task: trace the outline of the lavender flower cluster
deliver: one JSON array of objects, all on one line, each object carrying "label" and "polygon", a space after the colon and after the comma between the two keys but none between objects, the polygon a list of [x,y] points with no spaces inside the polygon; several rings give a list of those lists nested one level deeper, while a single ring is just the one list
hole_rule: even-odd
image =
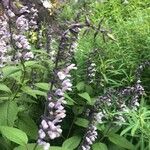
[{"label": "lavender flower cluster", "polygon": [[92,58],[94,51],[95,53],[95,50],[89,53],[91,54],[88,55],[88,59],[86,63],[87,65],[87,80],[89,84],[94,83],[94,81],[96,73],[96,65],[94,61],[92,60],[93,56]]},{"label": "lavender flower cluster", "polygon": [[18,57],[16,58],[23,58],[24,60],[28,60],[34,57],[32,52],[28,51],[32,48],[31,47],[25,35],[24,36],[25,32],[26,32],[30,29],[35,29],[37,28],[36,17],[38,16],[38,12],[37,9],[34,8],[34,4],[31,8],[29,8],[26,6],[22,7],[19,12],[22,14],[26,13],[28,15],[22,15],[16,19],[16,26],[18,30],[19,34],[13,34],[13,39],[15,42],[17,48],[21,50],[19,51],[18,51],[16,56]]},{"label": "lavender flower cluster", "polygon": [[86,25],[75,23],[77,24],[72,24],[69,28],[69,29],[64,32],[61,38],[59,48],[59,52],[58,56],[57,60],[58,58],[62,63],[65,60],[66,65],[67,63],[70,64],[74,55],[74,53],[77,47],[77,42],[79,33],[81,29],[82,28]]},{"label": "lavender flower cluster", "polygon": [[150,66],[150,61],[146,61],[142,63],[138,66],[138,67],[135,72],[136,76],[136,79],[139,80],[140,80],[141,76],[142,73],[145,68]]},{"label": "lavender flower cluster", "polygon": [[[37,27],[36,18],[38,14],[36,13],[38,12],[33,5],[30,9],[26,6],[22,6],[20,10],[19,11],[19,18],[12,10],[11,6],[10,5],[5,3],[5,8],[4,13],[0,18],[0,52],[0,65],[1,67],[5,66],[6,63],[16,63],[21,59],[28,60],[34,57],[32,52],[30,51],[31,47],[25,35],[28,30],[32,28],[32,29],[36,29]],[[23,15],[26,14],[28,15]]]},{"label": "lavender flower cluster", "polygon": [[60,136],[62,132],[61,126],[59,125],[58,125],[66,115],[66,112],[63,105],[66,104],[65,98],[64,95],[66,91],[72,91],[72,84],[70,78],[71,77],[70,72],[71,70],[76,69],[75,64],[71,64],[64,69],[59,71],[57,74],[57,76],[61,82],[61,88],[58,88],[53,91],[54,92],[48,95],[47,108],[47,113],[41,118],[43,118],[40,126],[38,143],[39,145],[43,145],[44,146],[44,150],[46,150],[49,148],[50,144],[46,142],[46,138],[53,140],[54,139]]},{"label": "lavender flower cluster", "polygon": [[9,44],[9,40],[7,39],[10,39],[10,33],[8,31],[8,18],[5,14],[2,16],[0,16],[0,67],[2,67],[6,64],[5,63],[10,61],[11,60],[10,56],[7,55],[7,54],[10,50],[11,48]]},{"label": "lavender flower cluster", "polygon": [[88,68],[88,76],[90,80],[89,82],[92,83],[94,82],[95,72],[96,74],[96,69],[95,68],[96,64],[92,61],[90,64],[90,66]]},{"label": "lavender flower cluster", "polygon": [[[118,114],[115,115],[114,118],[120,125],[120,122],[125,122],[125,116],[122,114],[125,113],[127,113],[129,109],[137,110],[139,106],[139,101],[140,97],[144,94],[144,89],[140,83],[142,82],[139,79],[134,86],[123,88],[125,89],[119,90],[109,90],[103,95],[98,98],[95,104],[95,109],[100,110],[102,110],[99,112],[100,114],[98,118],[100,118],[97,120],[99,123],[99,119],[102,124],[103,121],[101,120],[107,119],[108,114],[107,116],[107,112],[102,109],[106,106],[110,109],[116,109],[116,112],[118,112]],[[120,114],[119,112],[123,112],[121,113]]]},{"label": "lavender flower cluster", "polygon": [[96,128],[97,124],[97,111],[96,113],[94,109],[93,111],[94,108],[90,110],[89,121],[90,121],[88,127],[84,136],[82,142],[81,142],[79,147],[78,150],[90,150],[92,145],[95,141],[96,140],[98,135],[97,130],[97,126]]},{"label": "lavender flower cluster", "polygon": [[79,150],[90,150],[92,145],[95,141],[97,138],[98,134],[97,129],[97,125],[98,123],[102,123],[103,122],[102,119],[104,116],[104,114],[97,109],[96,104],[89,110],[88,118],[89,116],[89,121],[90,121],[87,129],[78,149]]},{"label": "lavender flower cluster", "polygon": [[95,125],[92,124],[89,126],[84,139],[82,143],[82,146],[78,149],[85,150],[90,150],[91,148],[92,143],[93,145],[93,141],[94,143],[97,138],[97,134],[98,136],[97,130],[96,132],[97,129]]}]

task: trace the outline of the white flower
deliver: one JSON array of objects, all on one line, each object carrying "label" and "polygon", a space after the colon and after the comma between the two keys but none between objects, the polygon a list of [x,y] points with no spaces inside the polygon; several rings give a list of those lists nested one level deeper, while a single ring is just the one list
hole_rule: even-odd
[{"label": "white flower", "polygon": [[69,73],[69,71],[75,69],[76,71],[77,67],[75,67],[75,64],[73,64],[69,65],[66,69],[66,72]]},{"label": "white flower", "polygon": [[82,150],[87,150],[84,145],[83,147],[82,145]]},{"label": "white flower", "polygon": [[90,146],[92,143],[91,139],[88,137],[86,137],[86,141],[87,141]]},{"label": "white flower", "polygon": [[67,115],[63,112],[59,114],[56,116],[59,118],[65,118],[66,116]]},{"label": "white flower", "polygon": [[17,28],[24,31],[24,30],[28,30],[29,26],[28,21],[25,17],[26,16],[22,15],[21,16],[17,18],[16,23]]},{"label": "white flower", "polygon": [[134,105],[139,107],[140,104],[137,102],[135,102]]},{"label": "white flower", "polygon": [[40,138],[37,142],[39,145],[43,146],[43,149],[45,150],[49,150],[50,146],[50,144],[45,142],[46,141],[42,141]]},{"label": "white flower", "polygon": [[44,150],[49,150],[50,146],[50,144],[45,142],[43,146]]},{"label": "white flower", "polygon": [[49,126],[52,131],[56,130],[56,127],[53,122],[49,121],[48,124]]},{"label": "white flower", "polygon": [[39,131],[39,137],[42,139],[44,139],[46,135],[44,131],[41,129]]},{"label": "white flower", "polygon": [[19,48],[22,48],[22,45],[18,42],[16,42],[16,46]]},{"label": "white flower", "polygon": [[99,112],[98,114],[97,112],[96,119],[98,123],[102,123],[102,119],[104,116],[105,115],[101,112]]},{"label": "white flower", "polygon": [[55,139],[57,137],[56,133],[52,131],[48,131],[48,136],[49,134],[50,139]]},{"label": "white flower", "polygon": [[63,87],[67,86],[68,87],[72,87],[72,85],[70,79],[67,79],[62,82],[62,86],[65,86]]},{"label": "white flower", "polygon": [[92,68],[93,67],[97,65],[94,63],[91,64]]},{"label": "white flower", "polygon": [[10,18],[15,17],[15,15],[9,8],[7,12],[9,16],[10,17],[12,17]]},{"label": "white flower", "polygon": [[25,13],[25,12],[29,13],[31,11],[29,11],[27,6],[23,6],[19,11],[21,13]]},{"label": "white flower", "polygon": [[60,71],[57,73],[57,77],[58,76],[60,80],[64,80],[66,78],[66,74],[64,72]]},{"label": "white flower", "polygon": [[128,0],[124,0],[123,4],[129,4],[129,1]]},{"label": "white flower", "polygon": [[52,102],[51,102],[47,105],[51,108],[52,108],[56,105]]},{"label": "white flower", "polygon": [[61,89],[57,89],[55,93],[55,94],[59,96],[63,96],[64,94],[62,90]]},{"label": "white flower", "polygon": [[44,7],[49,9],[53,7],[50,1],[46,0],[42,1],[43,3],[43,5]]},{"label": "white flower", "polygon": [[46,121],[44,120],[42,120],[41,124],[43,128],[43,129],[47,129],[48,127],[48,125]]},{"label": "white flower", "polygon": [[66,98],[62,97],[58,99],[58,102],[61,102],[63,104],[67,104],[67,103],[64,99]]},{"label": "white flower", "polygon": [[62,133],[62,129],[58,128],[57,127],[57,131],[60,135]]},{"label": "white flower", "polygon": [[34,57],[33,53],[32,52],[28,52],[23,56],[24,60],[28,60]]}]

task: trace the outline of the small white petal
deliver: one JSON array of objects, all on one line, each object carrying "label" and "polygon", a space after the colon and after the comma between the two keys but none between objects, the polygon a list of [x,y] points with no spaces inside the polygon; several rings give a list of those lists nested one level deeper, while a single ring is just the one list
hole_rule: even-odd
[{"label": "small white petal", "polygon": [[43,128],[43,129],[47,129],[48,127],[48,125],[46,121],[44,120],[42,120],[41,124]]}]

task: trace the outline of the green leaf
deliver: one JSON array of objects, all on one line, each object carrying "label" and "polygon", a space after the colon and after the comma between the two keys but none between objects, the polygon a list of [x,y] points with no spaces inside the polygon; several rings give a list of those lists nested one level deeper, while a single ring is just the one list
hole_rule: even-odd
[{"label": "green leaf", "polygon": [[43,150],[43,147],[38,145],[35,144],[37,143],[30,143],[32,144],[28,144],[24,146],[19,146],[14,148],[13,150],[32,150],[36,147],[34,146],[38,146],[36,148],[36,150]]},{"label": "green leaf", "polygon": [[8,87],[4,84],[0,84],[0,91],[5,91],[3,92],[11,93],[11,90],[8,88],[10,87]]},{"label": "green leaf", "polygon": [[89,121],[87,119],[81,118],[77,118],[75,122],[76,125],[86,128],[88,127]]},{"label": "green leaf", "polygon": [[6,125],[13,126],[14,122],[16,119],[16,118],[18,111],[18,107],[15,101],[10,101],[12,102],[7,101],[6,102],[0,103],[0,115],[1,113],[0,118],[0,125]]},{"label": "green leaf", "polygon": [[28,116],[24,115],[21,115],[18,120],[18,128],[25,132],[30,138],[31,139],[35,139],[36,141],[38,130],[38,128],[36,124],[33,119]]},{"label": "green leaf", "polygon": [[22,72],[20,70],[16,72],[10,75],[9,74],[9,78],[13,78],[15,80],[20,84],[22,84],[21,78],[22,76]]},{"label": "green leaf", "polygon": [[89,104],[91,104],[91,99],[88,93],[86,92],[79,94],[78,95],[88,101]]},{"label": "green leaf", "polygon": [[65,140],[62,146],[62,147],[70,150],[74,150],[80,143],[81,139],[82,138],[78,136],[74,136],[70,138],[66,140]]},{"label": "green leaf", "polygon": [[3,75],[5,77],[7,77],[21,70],[19,67],[15,66],[7,66],[2,69]]},{"label": "green leaf", "polygon": [[69,150],[71,149],[67,149],[62,147],[55,146],[51,146],[49,150]]},{"label": "green leaf", "polygon": [[103,143],[99,142],[100,143],[96,143],[92,145],[92,149],[95,150],[108,150],[107,145]]},{"label": "green leaf", "polygon": [[85,91],[91,95],[93,94],[93,89],[90,85],[86,85],[85,87]]},{"label": "green leaf", "polygon": [[5,138],[4,137],[0,137],[0,146],[1,150],[10,150],[11,149],[11,145],[10,141],[9,141]]},{"label": "green leaf", "polygon": [[133,144],[131,143],[125,138],[117,134],[109,134],[108,136],[110,141],[115,144],[123,148],[125,148],[131,150],[135,150],[135,148]]},{"label": "green leaf", "polygon": [[32,90],[32,93],[33,91],[36,95],[45,96],[46,97],[47,96],[47,92],[45,92],[38,90]]},{"label": "green leaf", "polygon": [[21,102],[25,103],[23,102],[33,103],[37,103],[35,99],[32,97],[27,96],[29,95],[23,94],[21,95],[19,95],[21,96],[17,98],[17,101]]},{"label": "green leaf", "polygon": [[109,150],[128,150],[126,149],[125,149],[115,144],[111,143],[110,142],[107,146]]},{"label": "green leaf", "polygon": [[101,73],[103,77],[105,82],[108,83],[108,79],[106,75],[105,74],[101,72]]},{"label": "green leaf", "polygon": [[13,126],[14,124],[14,120],[15,122],[18,112],[18,107],[16,102],[14,101],[10,101],[12,102],[8,102],[8,106],[7,115],[8,124],[9,126]]},{"label": "green leaf", "polygon": [[[28,144],[24,146],[19,146],[13,149],[14,150],[33,150],[35,148],[36,144],[34,143],[30,144]],[[57,146],[50,146],[50,149],[48,150],[69,150],[71,149],[67,149]],[[37,145],[36,150],[43,150],[43,147],[42,146],[38,146]]]},{"label": "green leaf", "polygon": [[131,130],[131,135],[134,136],[136,131],[140,125],[139,121],[138,120]]},{"label": "green leaf", "polygon": [[[115,126],[110,128],[110,125],[105,125],[105,131],[104,132],[107,132],[108,130],[109,129],[109,134],[111,134],[111,133],[117,133],[121,129],[121,126]],[[109,128],[110,128],[110,129]]]},{"label": "green leaf", "polygon": [[36,64],[38,63],[35,61],[26,61],[24,65],[26,66],[24,67],[30,67],[35,65]]},{"label": "green leaf", "polygon": [[0,103],[3,103],[3,101],[8,101],[9,97],[0,97]]},{"label": "green leaf", "polygon": [[67,94],[65,92],[64,97],[66,98],[67,104],[68,105],[74,105],[75,101]]},{"label": "green leaf", "polygon": [[115,36],[109,33],[107,33],[107,36],[112,40],[116,41],[115,37],[113,37]]},{"label": "green leaf", "polygon": [[27,94],[35,98],[37,98],[36,93],[35,95],[33,88],[32,90],[29,86],[25,86],[21,88],[22,91]]},{"label": "green leaf", "polygon": [[72,109],[74,114],[77,116],[78,115],[83,113],[84,109],[84,107],[83,106],[75,105],[74,105]]},{"label": "green leaf", "polygon": [[41,89],[48,91],[50,88],[50,84],[46,83],[36,83],[35,86]]},{"label": "green leaf", "polygon": [[76,86],[77,90],[80,91],[84,90],[85,87],[85,83],[83,82],[79,82]]},{"label": "green leaf", "polygon": [[46,71],[47,68],[39,64],[33,64],[35,65],[31,66],[32,68],[39,69],[39,71]]},{"label": "green leaf", "polygon": [[16,143],[20,145],[24,145],[27,144],[28,140],[27,135],[22,131],[16,128],[5,126],[0,126],[0,130],[1,134],[11,141]]},{"label": "green leaf", "polygon": [[128,127],[123,130],[122,131],[120,135],[122,136],[123,135],[133,128],[134,125],[132,125]]}]

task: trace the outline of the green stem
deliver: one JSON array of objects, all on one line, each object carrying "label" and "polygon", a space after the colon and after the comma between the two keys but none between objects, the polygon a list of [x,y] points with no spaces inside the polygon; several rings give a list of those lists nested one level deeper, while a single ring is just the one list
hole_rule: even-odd
[{"label": "green stem", "polygon": [[76,118],[77,117],[74,117],[69,130],[68,133],[67,138],[67,140],[71,132],[74,122]]},{"label": "green stem", "polygon": [[112,122],[111,121],[108,127],[108,128],[104,134],[100,139],[101,142],[108,134],[112,126]]},{"label": "green stem", "polygon": [[33,149],[33,150],[37,150],[36,149],[38,145],[38,144],[37,142]]},{"label": "green stem", "polygon": [[22,86],[23,82],[24,82],[26,69],[24,63],[24,62],[21,58],[21,63],[23,68],[22,72],[22,76],[21,83],[18,87],[18,88],[15,93],[13,99],[12,97],[12,101],[15,99]]},{"label": "green stem", "polygon": [[143,132],[141,135],[141,150],[144,150],[144,141]]}]

